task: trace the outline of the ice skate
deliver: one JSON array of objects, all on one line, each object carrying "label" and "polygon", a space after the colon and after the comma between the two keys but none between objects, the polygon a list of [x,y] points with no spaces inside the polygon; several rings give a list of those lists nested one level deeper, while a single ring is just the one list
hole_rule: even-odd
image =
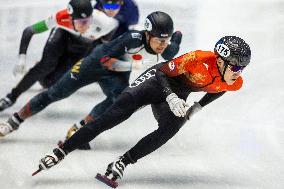
[{"label": "ice skate", "polygon": [[9,134],[14,131],[13,127],[7,122],[2,122],[4,123],[0,123],[0,137],[3,137]]},{"label": "ice skate", "polygon": [[0,99],[0,112],[12,106],[14,103],[12,100],[7,97],[3,97],[5,98]]},{"label": "ice skate", "polygon": [[39,166],[38,170],[33,173],[32,176],[36,175],[38,173],[43,170],[47,170],[56,165],[67,155],[64,151],[64,150],[60,148],[56,148],[53,150],[53,154],[48,154],[39,161]]},{"label": "ice skate", "polygon": [[102,182],[113,188],[116,188],[118,186],[117,179],[122,179],[124,170],[125,170],[126,165],[122,162],[122,158],[124,157],[120,156],[118,160],[109,164],[107,168],[106,173],[103,175],[99,173],[96,175],[96,179],[97,179]]},{"label": "ice skate", "polygon": [[23,121],[18,115],[16,112],[12,117],[9,118],[7,122],[4,122],[0,123],[0,137],[3,137],[18,129],[20,125]]}]

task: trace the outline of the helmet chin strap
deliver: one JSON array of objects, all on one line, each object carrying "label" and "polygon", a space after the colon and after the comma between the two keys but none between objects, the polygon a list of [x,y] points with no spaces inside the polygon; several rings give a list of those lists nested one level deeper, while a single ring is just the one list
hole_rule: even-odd
[{"label": "helmet chin strap", "polygon": [[227,68],[228,68],[228,64],[224,63],[225,64],[224,69],[222,75],[222,81],[225,82],[224,76]]},{"label": "helmet chin strap", "polygon": [[218,69],[218,70],[222,78],[221,77],[222,82],[225,82],[224,76],[226,71],[228,67],[228,65],[223,59],[224,63],[224,68],[222,72],[223,73],[221,73],[219,65],[217,63]]},{"label": "helmet chin strap", "polygon": [[149,35],[148,40],[146,37],[146,43],[145,48],[148,53],[153,54],[158,54],[155,52],[154,51],[151,47],[150,45],[150,41],[152,37],[153,36],[148,33],[148,37]]},{"label": "helmet chin strap", "polygon": [[74,30],[74,31],[78,31],[77,30],[75,26],[73,17],[71,17],[72,23]]}]

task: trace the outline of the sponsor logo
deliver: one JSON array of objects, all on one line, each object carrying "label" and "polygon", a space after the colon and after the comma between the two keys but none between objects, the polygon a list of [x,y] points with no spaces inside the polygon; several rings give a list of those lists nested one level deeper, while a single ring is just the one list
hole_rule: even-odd
[{"label": "sponsor logo", "polygon": [[205,63],[202,64],[206,67],[207,71],[209,66]]},{"label": "sponsor logo", "polygon": [[168,34],[161,34],[161,37],[168,37],[170,35]]},{"label": "sponsor logo", "polygon": [[132,38],[137,38],[141,40],[142,40],[142,35],[139,33],[131,33]]},{"label": "sponsor logo", "polygon": [[144,26],[147,31],[151,31],[152,29],[152,24],[148,18],[146,18],[144,25]]},{"label": "sponsor logo", "polygon": [[71,78],[72,79],[77,80],[79,79],[75,77],[73,73],[70,74]]},{"label": "sponsor logo", "polygon": [[155,76],[156,72],[156,69],[152,69],[148,71],[147,72],[140,76],[131,84],[130,85],[130,86],[128,87],[133,88],[138,86],[147,80]]},{"label": "sponsor logo", "polygon": [[74,73],[79,73],[81,62],[82,64],[82,60],[79,61],[72,67],[71,72]]},{"label": "sponsor logo", "polygon": [[84,13],[81,13],[81,15],[84,19],[85,18],[88,16]]},{"label": "sponsor logo", "polygon": [[69,19],[64,19],[66,18],[59,20],[62,22],[69,22],[71,20]]},{"label": "sponsor logo", "polygon": [[70,15],[71,14],[74,12],[73,7],[69,4],[68,3],[67,11]]},{"label": "sponsor logo", "polygon": [[175,66],[174,61],[173,63],[172,61],[168,63],[169,68],[171,71],[175,69]]}]

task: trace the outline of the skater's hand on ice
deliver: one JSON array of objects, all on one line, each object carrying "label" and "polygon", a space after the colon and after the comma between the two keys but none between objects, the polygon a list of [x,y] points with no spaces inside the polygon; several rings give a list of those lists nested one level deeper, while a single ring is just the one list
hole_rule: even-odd
[{"label": "skater's hand on ice", "polygon": [[19,75],[20,75],[20,76],[25,74],[27,72],[26,67],[26,55],[24,54],[20,54],[19,57],[19,62],[15,65],[13,70],[13,74],[15,77]]},{"label": "skater's hand on ice", "polygon": [[193,104],[187,111],[186,113],[186,117],[189,121],[193,115],[202,109],[202,107],[198,102],[194,102],[194,106]]},{"label": "skater's hand on ice", "polygon": [[166,101],[168,102],[170,109],[174,114],[175,116],[180,117],[185,117],[187,111],[189,107],[187,103],[182,99],[178,97],[175,93],[171,93],[171,94],[167,96]]}]

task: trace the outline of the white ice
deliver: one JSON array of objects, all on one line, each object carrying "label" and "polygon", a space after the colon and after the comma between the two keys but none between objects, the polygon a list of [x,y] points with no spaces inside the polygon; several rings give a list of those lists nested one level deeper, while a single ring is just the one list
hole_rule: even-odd
[{"label": "white ice", "polygon": [[[127,167],[124,177],[120,184],[119,189],[183,189],[187,188],[202,189],[284,189],[284,108],[284,92],[283,85],[284,65],[283,60],[284,50],[284,0],[201,0],[154,0],[137,0],[141,13],[140,27],[146,15],[155,10],[162,10],[172,15],[177,30],[181,30],[184,35],[180,54],[196,49],[212,50],[216,41],[224,35],[238,35],[244,39],[250,44],[252,51],[252,58],[251,65],[243,71],[244,85],[240,91],[229,93],[206,107],[181,129],[179,133],[164,146],[150,155],[140,160],[135,164]],[[92,142],[94,149],[90,151],[75,151],[68,155],[64,161],[49,171],[40,173],[32,178],[31,174],[37,167],[39,159],[55,147],[58,139],[63,139],[69,126],[82,118],[96,104],[105,98],[97,85],[93,84],[82,89],[69,98],[52,105],[42,112],[28,120],[14,133],[0,140],[0,189],[35,188],[42,189],[109,188],[93,178],[97,172],[104,172],[107,164],[132,147],[142,137],[158,127],[148,107],[134,114],[131,118],[115,128],[102,134]],[[24,27],[44,18],[56,10],[65,6],[68,0],[0,0],[0,96],[3,97],[18,81],[12,77],[12,69],[17,60],[17,55],[21,33]],[[47,34],[43,34],[34,37],[28,52],[28,61],[30,66],[39,59]],[[36,84],[32,89],[22,95],[14,106],[6,111],[0,113],[0,118],[3,122],[14,112],[18,110],[33,96],[40,91]],[[204,93],[191,95],[188,100],[190,104],[201,97]],[[139,74],[134,72],[132,76],[132,80]]]}]

